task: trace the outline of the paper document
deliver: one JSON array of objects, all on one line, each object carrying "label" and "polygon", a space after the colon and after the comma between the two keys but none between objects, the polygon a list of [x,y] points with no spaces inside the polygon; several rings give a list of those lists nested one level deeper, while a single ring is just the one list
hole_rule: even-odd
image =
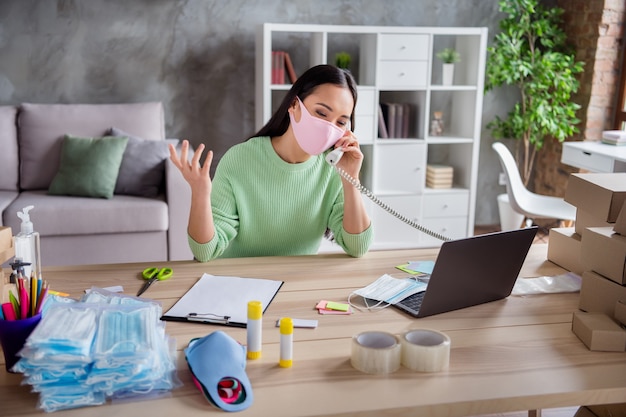
[{"label": "paper document", "polygon": [[162,320],[191,321],[245,327],[247,322],[247,305],[249,301],[261,301],[264,313],[282,285],[283,281],[253,278],[247,278],[227,276],[216,276],[205,273],[195,285],[186,293],[163,315]]}]

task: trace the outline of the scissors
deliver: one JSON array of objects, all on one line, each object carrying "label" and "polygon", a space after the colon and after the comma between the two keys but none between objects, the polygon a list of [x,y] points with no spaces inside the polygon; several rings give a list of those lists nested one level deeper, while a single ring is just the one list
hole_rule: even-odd
[{"label": "scissors", "polygon": [[156,280],[160,281],[168,279],[173,276],[173,270],[168,267],[162,268],[154,267],[150,267],[145,269],[142,273],[142,277],[147,280],[137,294],[138,297],[145,292]]}]

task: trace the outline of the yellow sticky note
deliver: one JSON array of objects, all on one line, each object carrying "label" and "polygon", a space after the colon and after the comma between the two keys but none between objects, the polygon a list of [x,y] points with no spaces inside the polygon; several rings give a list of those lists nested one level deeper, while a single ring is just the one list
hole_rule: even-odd
[{"label": "yellow sticky note", "polygon": [[336,310],[341,311],[348,311],[349,307],[349,305],[347,304],[330,301],[326,303],[326,309]]}]

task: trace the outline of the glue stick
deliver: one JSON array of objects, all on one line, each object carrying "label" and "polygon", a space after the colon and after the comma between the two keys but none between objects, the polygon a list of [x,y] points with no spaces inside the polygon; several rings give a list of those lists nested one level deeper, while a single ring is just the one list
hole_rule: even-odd
[{"label": "glue stick", "polygon": [[262,339],[262,303],[259,301],[248,301],[247,320],[247,359],[257,359],[261,357]]},{"label": "glue stick", "polygon": [[293,361],[293,319],[286,317],[280,320],[280,353],[279,366],[284,368],[288,368],[292,367]]}]

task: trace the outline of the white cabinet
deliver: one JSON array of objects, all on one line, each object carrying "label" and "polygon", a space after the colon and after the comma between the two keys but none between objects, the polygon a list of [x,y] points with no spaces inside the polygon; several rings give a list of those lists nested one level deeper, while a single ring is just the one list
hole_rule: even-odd
[{"label": "white cabinet", "polygon": [[[281,50],[289,53],[297,76],[313,65],[335,62],[335,54],[343,50],[352,55],[351,70],[358,84],[358,100],[355,112],[355,132],[365,156],[361,182],[392,208],[406,217],[452,239],[473,235],[475,211],[476,188],[487,38],[487,28],[348,26],[265,23],[259,26],[256,43],[256,124],[258,129],[267,122],[291,86],[287,84],[272,84],[272,50]],[[366,199],[375,232],[375,239],[372,249],[436,246],[442,242],[405,224]],[[448,165],[454,168],[452,188],[430,188],[426,186],[426,168],[428,164]],[[410,116],[397,119],[392,136],[380,137],[379,110],[387,103],[403,103],[401,112]],[[444,48],[455,48],[462,60],[456,65],[452,85],[442,85],[442,63],[435,55]],[[431,136],[431,122],[436,111],[443,115],[443,133]]]}]

